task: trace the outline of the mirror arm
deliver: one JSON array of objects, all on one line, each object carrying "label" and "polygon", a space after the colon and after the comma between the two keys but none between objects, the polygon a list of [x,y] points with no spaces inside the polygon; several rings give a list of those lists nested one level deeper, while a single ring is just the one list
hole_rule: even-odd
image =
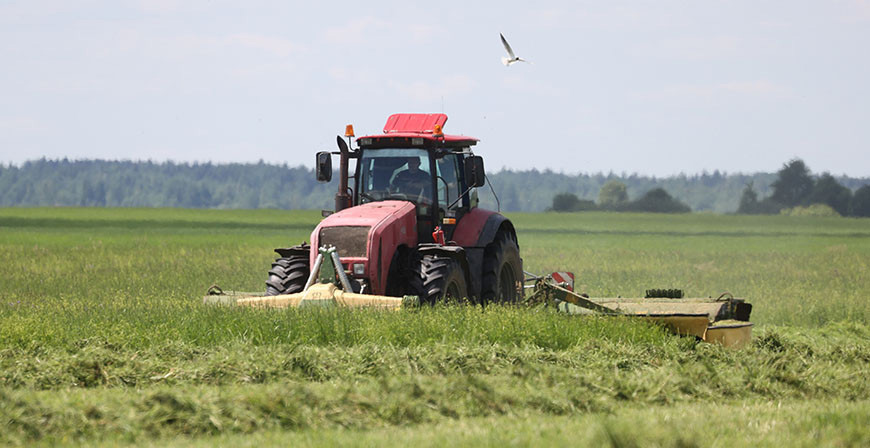
[{"label": "mirror arm", "polygon": [[496,194],[491,182],[485,174],[484,176],[487,184],[489,185],[497,204],[497,210],[500,214],[500,202],[498,198],[497,194]]},{"label": "mirror arm", "polygon": [[449,210],[467,194],[475,187],[468,187],[462,194],[458,196],[456,200],[454,200],[449,206],[448,204],[447,210]]}]

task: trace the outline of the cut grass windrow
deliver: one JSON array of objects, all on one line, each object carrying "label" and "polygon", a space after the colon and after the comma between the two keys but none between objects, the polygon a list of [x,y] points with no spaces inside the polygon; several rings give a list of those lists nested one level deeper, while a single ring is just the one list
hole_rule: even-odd
[{"label": "cut grass windrow", "polygon": [[[700,396],[756,394],[824,396],[865,397],[870,384],[859,373],[870,361],[870,328],[857,324],[841,324],[801,333],[785,328],[769,328],[757,333],[751,346],[742,350],[732,350],[669,335],[652,325],[648,328],[657,338],[614,338],[590,332],[568,344],[556,348],[523,341],[490,341],[478,334],[466,334],[468,341],[430,339],[409,345],[372,341],[344,345],[339,342],[254,345],[238,341],[223,345],[207,347],[187,342],[176,342],[145,348],[125,347],[95,338],[84,340],[70,347],[37,347],[0,349],[0,387],[11,389],[54,390],[77,388],[138,388],[159,385],[197,385],[265,384],[290,381],[330,382],[383,377],[473,375],[501,375],[519,377],[549,376],[569,378],[588,377],[591,384],[607,385],[616,375],[624,379],[636,375],[638,380],[660,377],[662,382],[674,381],[673,376],[692,381],[711,380],[711,384],[698,384]],[[606,389],[619,390],[611,383]]]},{"label": "cut grass windrow", "polygon": [[[728,400],[715,402],[684,404],[680,406],[654,405],[622,406],[612,411],[556,416],[547,414],[527,413],[516,415],[460,419],[446,419],[434,423],[409,426],[366,429],[322,428],[299,431],[267,431],[250,434],[226,434],[214,437],[159,439],[151,444],[135,441],[136,446],[210,447],[215,446],[251,447],[274,446],[386,446],[499,448],[509,446],[631,447],[731,447],[735,446],[760,447],[870,447],[870,431],[865,423],[870,420],[870,402],[828,401],[794,401],[754,402]],[[105,440],[105,447],[124,443],[124,438]]]},{"label": "cut grass windrow", "polygon": [[842,323],[805,334],[788,329],[769,329],[759,334],[752,346],[740,352],[676,337],[667,342],[634,344],[596,339],[560,351],[532,346],[430,343],[410,348],[369,344],[354,346],[306,346],[216,347],[208,350],[181,344],[141,351],[125,350],[91,341],[75,351],[3,350],[3,384],[0,388],[0,421],[7,421],[0,442],[8,443],[93,437],[158,437],[244,433],[256,431],[338,427],[365,428],[438,422],[443,420],[526,414],[563,415],[591,412],[612,412],[624,405],[658,405],[735,400],[819,400],[864,401],[870,399],[870,384],[864,377],[870,354],[867,326]]}]

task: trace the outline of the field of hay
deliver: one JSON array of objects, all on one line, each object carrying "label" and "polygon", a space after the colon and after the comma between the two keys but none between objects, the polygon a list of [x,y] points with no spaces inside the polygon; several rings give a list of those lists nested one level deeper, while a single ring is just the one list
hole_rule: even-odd
[{"label": "field of hay", "polygon": [[319,218],[319,212],[43,208],[0,210],[0,445],[68,444],[203,445],[376,445],[404,443],[424,446],[553,444],[631,446],[870,445],[870,380],[866,379],[870,356],[870,222],[866,219],[754,216],[619,214],[512,214],[527,271],[573,270],[579,287],[594,296],[636,296],[651,288],[681,288],[694,297],[730,292],[753,302],[754,341],[740,352],[672,336],[639,322],[608,318],[565,316],[543,308],[439,307],[410,312],[315,310],[263,311],[202,306],[200,297],[214,282],[227,289],[260,290],[274,255],[270,249],[305,241]]}]

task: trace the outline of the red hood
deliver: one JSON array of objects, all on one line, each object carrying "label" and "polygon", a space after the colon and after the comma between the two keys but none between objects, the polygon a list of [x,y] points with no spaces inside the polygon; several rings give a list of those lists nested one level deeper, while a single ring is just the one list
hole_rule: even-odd
[{"label": "red hood", "polygon": [[349,226],[365,226],[374,227],[378,224],[398,215],[404,214],[405,209],[414,210],[413,202],[390,200],[388,201],[372,202],[342,210],[329,216],[322,221],[318,227]]},{"label": "red hood", "polygon": [[[416,208],[413,203],[405,201],[390,200],[369,203],[349,208],[333,214],[322,220],[312,233],[311,238],[312,245],[318,248],[321,243],[319,239],[321,228],[344,227],[369,227],[368,238],[370,244],[385,231],[389,229],[391,233],[396,232],[394,236],[398,241],[405,241],[416,245]],[[316,253],[312,251],[312,264]]]},{"label": "red hood", "polygon": [[[417,243],[416,216],[416,208],[413,203],[405,201],[383,201],[369,203],[349,208],[333,214],[321,221],[311,234],[311,239],[313,247],[320,247],[321,230],[325,228],[356,227],[369,227],[368,231],[352,236],[353,240],[345,243],[354,246],[353,250],[345,251],[338,247],[342,263],[365,263],[365,277],[369,279],[371,286],[371,292],[384,295],[388,272],[394,254],[398,246],[415,247]],[[352,255],[347,252],[363,253],[355,243],[365,244],[365,255]],[[310,263],[314,263],[317,251],[311,250]]]}]

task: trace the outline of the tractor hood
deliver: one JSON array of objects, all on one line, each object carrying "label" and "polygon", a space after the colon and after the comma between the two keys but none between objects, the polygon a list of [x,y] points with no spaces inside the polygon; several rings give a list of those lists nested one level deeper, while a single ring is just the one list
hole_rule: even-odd
[{"label": "tractor hood", "polygon": [[[327,217],[315,228],[311,235],[312,247],[327,245],[335,246],[343,264],[348,265],[360,262],[365,265],[365,278],[369,279],[374,291],[383,291],[388,271],[396,249],[401,246],[417,247],[416,208],[412,202],[391,200],[369,203],[345,209]],[[310,262],[313,267],[317,251],[312,249]]]},{"label": "tractor hood", "polygon": [[390,221],[400,215],[404,215],[408,213],[414,213],[415,207],[412,202],[389,200],[391,201],[372,202],[342,210],[329,216],[322,221],[318,227],[355,226],[360,226],[375,227],[383,223]]}]

